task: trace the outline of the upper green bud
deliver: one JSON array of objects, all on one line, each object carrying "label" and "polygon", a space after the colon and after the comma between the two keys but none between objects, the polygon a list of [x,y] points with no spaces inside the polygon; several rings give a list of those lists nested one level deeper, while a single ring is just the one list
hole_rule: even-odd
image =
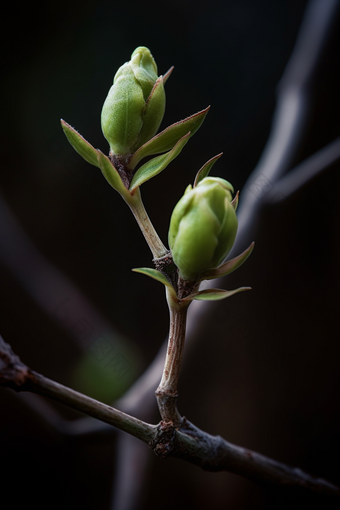
[{"label": "upper green bud", "polygon": [[132,54],[130,64],[135,76],[139,83],[142,88],[145,102],[147,100],[155,83],[158,78],[158,71],[157,66],[152,56],[150,51],[145,47],[138,47]]},{"label": "upper green bud", "polygon": [[158,72],[156,64],[148,48],[139,46],[131,55],[131,60],[120,67],[115,76],[113,84],[104,103],[101,116],[102,131],[109,143],[111,151],[116,155],[129,155],[134,153],[138,148],[155,135],[163,118],[165,107],[165,94],[162,76],[158,78]]},{"label": "upper green bud", "polygon": [[231,184],[224,179],[211,177],[206,177],[193,188],[189,186],[175,207],[170,221],[169,236],[169,245],[172,252],[173,259],[180,272],[182,278],[193,281],[199,279],[202,274],[209,269],[219,266],[232,249],[236,236],[238,224],[236,215],[233,205],[231,204],[233,188]]}]

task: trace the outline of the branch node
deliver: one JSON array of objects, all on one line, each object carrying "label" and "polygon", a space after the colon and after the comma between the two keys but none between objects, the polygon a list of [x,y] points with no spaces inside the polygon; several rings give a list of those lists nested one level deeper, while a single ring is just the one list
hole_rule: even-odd
[{"label": "branch node", "polygon": [[152,448],[155,454],[160,457],[167,457],[171,455],[174,449],[175,444],[176,430],[172,422],[167,422],[161,421],[157,428],[157,432]]},{"label": "branch node", "polygon": [[153,261],[155,268],[163,274],[174,288],[177,294],[178,288],[178,272],[177,268],[174,263],[171,252],[169,252],[162,257],[154,258]]}]

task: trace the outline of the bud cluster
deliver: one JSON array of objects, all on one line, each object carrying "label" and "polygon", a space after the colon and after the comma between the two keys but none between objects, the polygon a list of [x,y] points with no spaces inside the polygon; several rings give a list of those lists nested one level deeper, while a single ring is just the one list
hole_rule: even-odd
[{"label": "bud cluster", "polygon": [[[168,238],[171,254],[160,240],[145,210],[141,199],[140,186],[164,170],[180,153],[190,138],[199,128],[207,115],[209,107],[176,123],[157,133],[163,118],[165,109],[165,96],[164,85],[171,73],[172,68],[163,76],[158,76],[157,66],[149,49],[141,46],[132,53],[130,61],[122,65],[115,74],[113,82],[102,108],[101,117],[102,131],[110,146],[109,157],[91,145],[70,125],[62,121],[63,130],[74,149],[89,163],[99,168],[109,183],[126,201],[139,224],[153,254],[156,268],[141,268],[137,271],[148,275],[164,284],[172,296],[173,302],[181,303],[195,299],[223,299],[248,288],[244,287],[231,291],[216,289],[199,290],[200,281],[223,277],[240,266],[252,252],[253,245],[235,258],[224,263],[234,244],[238,226],[236,211],[238,195],[232,200],[233,186],[223,178],[209,177],[210,170],[221,154],[208,161],[198,172],[193,186],[189,185],[184,194],[175,207],[171,217]],[[147,162],[138,167],[142,159],[150,156]]]}]

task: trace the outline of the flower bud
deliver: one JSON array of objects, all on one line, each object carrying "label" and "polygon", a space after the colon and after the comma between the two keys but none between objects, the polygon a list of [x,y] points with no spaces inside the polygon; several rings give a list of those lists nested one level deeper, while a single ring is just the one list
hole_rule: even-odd
[{"label": "flower bud", "polygon": [[155,135],[163,118],[165,107],[165,95],[162,75],[158,78],[157,66],[149,50],[144,47],[139,47],[131,54],[131,60],[120,67],[115,76],[113,84],[104,103],[101,116],[102,131],[110,146],[111,151],[116,155],[128,155],[134,153],[138,148]]},{"label": "flower bud", "polygon": [[172,252],[173,259],[180,272],[182,278],[193,281],[199,279],[202,274],[209,269],[219,266],[228,254],[233,246],[236,236],[238,223],[234,208],[231,203],[233,187],[229,182],[220,178],[206,177],[193,188],[189,186],[175,207],[171,218],[169,232],[169,245]]}]

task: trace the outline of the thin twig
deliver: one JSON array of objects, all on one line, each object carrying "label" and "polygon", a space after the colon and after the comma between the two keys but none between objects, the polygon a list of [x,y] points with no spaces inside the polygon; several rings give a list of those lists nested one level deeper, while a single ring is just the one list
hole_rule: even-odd
[{"label": "thin twig", "polygon": [[197,465],[205,470],[214,471],[228,471],[262,483],[268,483],[287,486],[298,486],[315,492],[340,498],[340,489],[331,483],[324,480],[310,476],[299,469],[287,466],[257,453],[231,444],[218,436],[214,436],[202,431],[186,420],[178,430],[172,423],[161,422],[157,425],[152,425],[136,418],[51,380],[27,367],[13,352],[10,346],[0,336],[0,386],[10,387],[16,391],[29,391],[42,395],[80,412],[90,415],[134,436],[148,445],[159,456],[164,457],[173,456]]},{"label": "thin twig", "polygon": [[121,430],[129,433],[148,444],[152,444],[155,436],[155,426],[146,423],[136,418],[58,383],[32,370],[23,363],[17,355],[13,352],[11,347],[0,337],[0,386],[9,387],[17,391],[29,391],[49,398],[90,416],[116,427]]},{"label": "thin twig", "polygon": [[187,313],[189,302],[179,302],[174,299],[171,293],[167,289],[167,298],[170,315],[170,323],[168,344],[166,356],[161,380],[156,392],[157,401],[162,420],[166,422],[171,422],[176,426],[180,426],[183,420],[177,409],[178,385],[186,331],[186,325]]}]

